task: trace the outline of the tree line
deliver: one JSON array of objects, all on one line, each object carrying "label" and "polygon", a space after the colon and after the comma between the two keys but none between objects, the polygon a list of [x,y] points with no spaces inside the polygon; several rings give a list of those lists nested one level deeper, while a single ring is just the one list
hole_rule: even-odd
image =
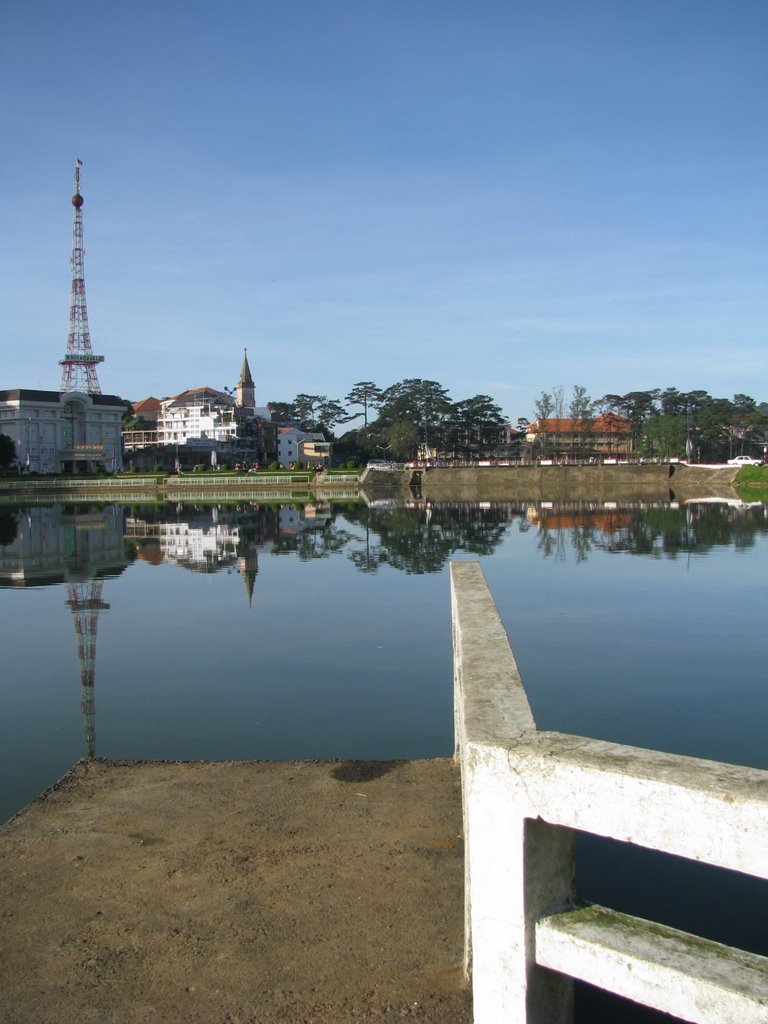
[{"label": "tree line", "polygon": [[[703,390],[683,392],[673,387],[606,395],[593,401],[582,386],[575,386],[569,402],[562,387],[553,388],[551,392],[542,392],[535,404],[537,417],[558,421],[566,416],[581,420],[587,427],[599,416],[610,415],[628,421],[634,454],[646,458],[690,457],[698,461],[719,461],[741,454],[757,453],[768,441],[768,403],[760,402],[745,394],[737,394],[731,399],[713,397]],[[528,421],[520,420],[517,425],[524,429]]]},{"label": "tree line", "polygon": [[[307,430],[321,432],[333,439],[337,458],[390,459],[398,461],[435,452],[447,458],[474,459],[493,456],[507,444],[509,425],[499,405],[490,396],[482,394],[454,402],[440,382],[410,377],[383,389],[370,381],[358,381],[342,401],[323,396],[300,394],[291,402],[269,402],[274,417],[292,422]],[[762,446],[768,443],[768,404],[739,393],[731,399],[714,397],[702,390],[683,392],[673,387],[591,397],[583,385],[574,385],[569,394],[560,384],[534,401],[533,419],[578,421],[582,430],[589,431],[597,418],[607,414],[627,421],[635,454],[648,459],[690,456],[698,461],[720,461],[738,454],[761,453]],[[523,437],[531,421],[523,417],[517,420],[518,438]],[[360,419],[363,424],[335,435],[334,429]]]},{"label": "tree line", "polygon": [[507,422],[499,405],[485,394],[454,402],[441,384],[432,380],[410,378],[382,389],[370,381],[357,382],[345,397],[346,405],[325,396],[298,395],[292,403],[268,403],[274,417],[287,419],[308,430],[331,432],[337,427],[362,418],[362,425],[340,434],[333,444],[337,457],[402,460],[435,451],[455,459],[493,453],[504,440]]}]

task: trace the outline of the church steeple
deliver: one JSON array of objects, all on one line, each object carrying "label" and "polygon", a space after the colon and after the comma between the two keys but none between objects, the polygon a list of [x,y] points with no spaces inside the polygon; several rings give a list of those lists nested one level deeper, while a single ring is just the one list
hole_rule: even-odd
[{"label": "church steeple", "polygon": [[255,411],[255,388],[247,357],[247,349],[244,349],[244,354],[243,361],[236,389],[236,398],[237,406],[244,410],[253,414]]}]

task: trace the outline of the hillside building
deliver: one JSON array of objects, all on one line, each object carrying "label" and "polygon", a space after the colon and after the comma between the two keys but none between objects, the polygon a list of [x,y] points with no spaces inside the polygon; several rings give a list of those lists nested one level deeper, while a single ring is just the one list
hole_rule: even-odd
[{"label": "hillside building", "polygon": [[170,471],[192,469],[195,465],[230,466],[269,462],[277,458],[276,426],[272,424],[270,409],[256,407],[254,383],[245,353],[240,374],[233,394],[206,386],[186,390],[177,395],[162,399],[151,397],[133,404],[134,418],[122,435],[126,457],[139,469],[150,469],[157,464]]}]

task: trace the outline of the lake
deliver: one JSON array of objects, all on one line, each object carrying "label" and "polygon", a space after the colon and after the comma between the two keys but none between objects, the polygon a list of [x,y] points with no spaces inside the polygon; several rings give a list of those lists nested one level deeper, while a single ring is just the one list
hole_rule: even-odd
[{"label": "lake", "polygon": [[[4,821],[88,754],[115,759],[245,759],[414,758],[451,755],[453,750],[452,665],[448,561],[479,558],[513,647],[538,727],[768,769],[766,639],[768,604],[768,506],[720,502],[662,504],[573,502],[365,506],[49,506],[0,511],[0,640],[2,644],[2,741],[0,745],[0,819]],[[768,954],[766,884],[586,838],[579,850],[579,895]]]}]

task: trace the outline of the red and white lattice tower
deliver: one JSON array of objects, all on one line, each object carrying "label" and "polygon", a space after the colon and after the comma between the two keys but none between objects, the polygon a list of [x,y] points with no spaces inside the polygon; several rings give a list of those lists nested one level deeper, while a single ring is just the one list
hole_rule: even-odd
[{"label": "red and white lattice tower", "polygon": [[80,391],[90,394],[100,394],[101,390],[97,379],[96,366],[105,357],[93,355],[91,347],[85,287],[82,209],[84,201],[80,191],[80,169],[82,161],[77,159],[74,176],[75,192],[71,199],[74,210],[71,263],[72,277],[69,328],[66,355],[60,362],[63,368],[60,392]]},{"label": "red and white lattice tower", "polygon": [[95,756],[95,707],[94,700],[96,637],[99,612],[110,608],[109,604],[102,601],[102,580],[93,580],[83,583],[68,583],[68,604],[74,615],[81,679],[81,709],[83,713],[87,755],[90,759]]}]

